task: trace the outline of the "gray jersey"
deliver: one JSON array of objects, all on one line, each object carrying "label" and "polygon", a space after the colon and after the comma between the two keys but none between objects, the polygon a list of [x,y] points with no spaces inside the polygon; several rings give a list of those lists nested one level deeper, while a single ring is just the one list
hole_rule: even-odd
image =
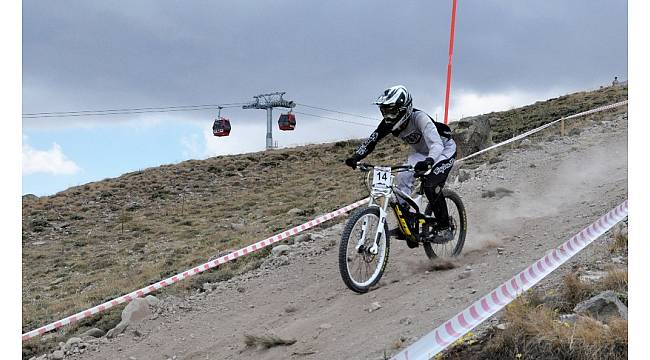
[{"label": "gray jersey", "polygon": [[417,153],[433,159],[435,163],[451,158],[456,152],[456,145],[451,136],[451,131],[447,125],[433,121],[426,113],[420,110],[414,109],[405,128],[400,131],[392,132],[391,130],[392,126],[387,124],[382,120],[377,129],[360,145],[355,154],[358,160],[365,158],[374,148],[378,141],[390,133],[398,137],[410,145],[412,149],[412,153]]}]

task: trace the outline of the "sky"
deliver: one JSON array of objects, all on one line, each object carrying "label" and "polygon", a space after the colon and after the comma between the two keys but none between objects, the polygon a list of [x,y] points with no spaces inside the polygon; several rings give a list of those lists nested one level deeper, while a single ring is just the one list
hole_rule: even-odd
[{"label": "sky", "polygon": [[[411,91],[416,106],[442,121],[448,55],[451,1],[321,1],[301,0],[251,1],[185,1],[29,0],[22,4],[22,113],[116,109],[248,102],[261,93],[284,90],[286,99],[296,101],[296,131],[282,132],[276,126],[280,108],[273,111],[274,139],[282,147],[366,137],[378,123],[379,113],[371,103],[386,87],[401,83]],[[627,2],[606,0],[538,1],[502,0],[464,0],[458,4],[450,108],[450,120],[493,111],[505,110],[576,91],[591,90],[610,83],[615,75],[624,81],[628,76]],[[210,130],[217,111],[211,110],[96,116],[22,118],[22,194],[50,195],[67,188],[145,168],[219,155],[260,151],[265,148],[266,112],[233,107],[222,110],[222,115],[230,119],[233,127],[230,137],[215,138]],[[363,116],[358,117],[319,110],[314,106]]]}]

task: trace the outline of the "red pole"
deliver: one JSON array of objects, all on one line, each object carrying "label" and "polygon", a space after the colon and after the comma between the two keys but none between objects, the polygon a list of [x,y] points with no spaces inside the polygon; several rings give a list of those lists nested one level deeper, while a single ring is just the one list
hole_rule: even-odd
[{"label": "red pole", "polygon": [[450,89],[451,81],[452,65],[452,61],[454,42],[455,26],[456,10],[457,4],[457,0],[453,0],[452,10],[451,25],[450,35],[449,52],[448,58],[447,77],[446,89],[445,106],[444,123],[448,125],[448,112]]}]

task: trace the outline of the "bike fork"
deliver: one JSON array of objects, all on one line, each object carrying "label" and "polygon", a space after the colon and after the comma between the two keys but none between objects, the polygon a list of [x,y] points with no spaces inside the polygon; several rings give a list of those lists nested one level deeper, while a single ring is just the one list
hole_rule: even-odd
[{"label": "bike fork", "polygon": [[[379,220],[377,225],[377,229],[374,240],[372,246],[368,250],[371,254],[376,255],[378,252],[378,244],[381,237],[384,231],[384,226],[386,219],[386,209],[388,205],[388,201],[385,201],[383,206],[373,205],[378,207],[380,214]],[[366,237],[368,232],[368,218],[366,217],[363,222],[362,227],[362,233],[360,238],[357,242],[355,249],[358,251],[361,249],[365,242]]]}]

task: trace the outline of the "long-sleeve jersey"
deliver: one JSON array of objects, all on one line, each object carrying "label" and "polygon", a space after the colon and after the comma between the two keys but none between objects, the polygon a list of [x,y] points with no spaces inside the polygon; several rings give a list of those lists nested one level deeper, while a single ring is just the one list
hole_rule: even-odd
[{"label": "long-sleeve jersey", "polygon": [[360,160],[364,158],[373,151],[378,141],[391,133],[412,146],[412,152],[416,152],[433,159],[435,163],[451,158],[456,152],[456,145],[451,135],[451,130],[447,125],[434,121],[423,111],[414,108],[406,127],[400,131],[392,132],[392,126],[382,120],[377,128],[357,149],[355,153],[356,158]]}]

